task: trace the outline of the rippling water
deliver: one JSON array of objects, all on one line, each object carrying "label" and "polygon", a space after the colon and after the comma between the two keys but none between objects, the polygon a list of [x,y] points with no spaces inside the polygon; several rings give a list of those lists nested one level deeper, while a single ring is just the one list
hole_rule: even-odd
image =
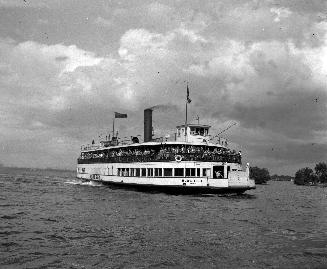
[{"label": "rippling water", "polygon": [[169,267],[184,268],[327,268],[327,188],[296,186],[288,182],[271,182],[267,185],[262,185],[242,196],[221,196],[215,195],[197,196],[169,195],[162,193],[148,193],[117,189],[93,183],[84,183],[75,179],[74,174],[68,172],[12,170],[0,173],[0,268],[165,268]]}]

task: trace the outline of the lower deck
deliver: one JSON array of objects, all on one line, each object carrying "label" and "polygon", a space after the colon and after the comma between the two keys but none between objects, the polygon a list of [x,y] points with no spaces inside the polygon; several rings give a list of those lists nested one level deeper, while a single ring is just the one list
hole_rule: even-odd
[{"label": "lower deck", "polygon": [[107,163],[99,164],[79,164],[77,168],[77,177],[84,180],[88,180],[99,181],[113,185],[122,186],[127,186],[149,188],[159,188],[172,189],[176,190],[180,188],[184,189],[190,189],[197,192],[243,192],[249,189],[255,188],[254,181],[249,179],[248,168],[244,172],[239,164],[215,163],[178,162],[174,163],[138,163],[126,164],[122,163],[114,164]]},{"label": "lower deck", "polygon": [[[93,180],[95,181],[116,188],[130,189],[132,190],[148,192],[161,192],[171,194],[243,194],[245,191],[257,188],[254,186],[250,186],[224,187],[200,186],[194,185],[190,186],[172,185],[165,185],[143,184],[121,182],[105,181]],[[90,180],[85,180],[88,181]]]}]

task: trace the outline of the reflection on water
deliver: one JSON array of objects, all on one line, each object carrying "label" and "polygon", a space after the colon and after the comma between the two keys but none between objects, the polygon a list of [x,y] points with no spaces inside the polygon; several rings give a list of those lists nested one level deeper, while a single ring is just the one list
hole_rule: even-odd
[{"label": "reflection on water", "polygon": [[105,186],[99,183],[88,183],[76,180],[73,173],[49,171],[12,171],[0,174],[0,268],[113,268],[117,267],[136,268],[170,267],[199,268],[327,268],[327,237],[326,188],[296,186],[288,182],[272,182],[239,196],[207,195],[170,195],[163,193],[151,193],[131,191]]}]

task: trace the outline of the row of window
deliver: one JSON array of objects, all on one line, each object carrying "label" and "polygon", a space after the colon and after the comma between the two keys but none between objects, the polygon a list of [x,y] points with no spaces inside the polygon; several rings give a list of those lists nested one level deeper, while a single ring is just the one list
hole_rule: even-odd
[{"label": "row of window", "polygon": [[[190,132],[192,135],[196,135],[207,136],[208,134],[209,129],[207,128],[202,128],[190,127]],[[182,137],[183,136],[185,131],[185,128],[178,128],[177,131],[177,136],[180,137],[182,133]]]},{"label": "row of window", "polygon": [[210,175],[210,168],[202,168],[202,170],[199,168],[165,168],[118,168],[117,176],[126,176],[147,177],[201,177],[205,177]]}]

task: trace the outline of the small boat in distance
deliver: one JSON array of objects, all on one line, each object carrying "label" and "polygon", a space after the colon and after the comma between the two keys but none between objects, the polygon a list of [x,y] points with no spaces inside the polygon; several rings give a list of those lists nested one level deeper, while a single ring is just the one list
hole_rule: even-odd
[{"label": "small boat in distance", "polygon": [[[209,130],[211,126],[202,124],[187,124],[187,119],[185,124],[177,126],[173,141],[168,141],[167,137],[153,139],[152,118],[153,108],[144,109],[144,141],[140,142],[138,137],[132,137],[128,142],[120,143],[113,127],[113,138],[109,137],[99,143],[81,147],[81,152],[77,162],[77,179],[97,181],[117,186],[137,188],[143,190],[156,190],[177,193],[233,193],[240,194],[255,187],[254,180],[249,179],[249,163],[243,171],[241,153],[228,148],[226,141],[219,139],[217,143],[210,142]],[[126,114],[115,113],[114,118],[126,118]]]}]

